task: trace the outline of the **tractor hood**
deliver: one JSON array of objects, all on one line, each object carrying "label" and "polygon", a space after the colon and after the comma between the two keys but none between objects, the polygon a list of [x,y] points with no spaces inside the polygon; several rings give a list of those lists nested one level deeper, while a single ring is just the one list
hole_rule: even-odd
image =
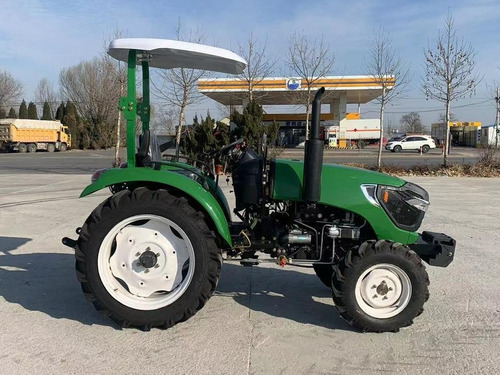
[{"label": "tractor hood", "polygon": [[[391,219],[380,206],[369,201],[362,188],[363,185],[381,185],[395,188],[399,188],[408,183],[404,180],[381,173],[363,169],[333,164],[324,164],[321,171],[321,187],[320,198],[317,203],[340,208],[357,214],[365,218],[372,226],[376,233],[378,238],[389,238],[402,243],[414,243],[419,236],[414,232],[420,224],[423,214],[414,227],[395,227]],[[304,165],[303,161],[283,160],[274,160],[271,165],[271,170],[274,177],[270,192],[272,198],[278,200],[303,201],[303,171]]]},{"label": "tractor hood", "polygon": [[[360,186],[364,184],[373,184],[399,187],[405,184],[404,180],[381,173],[358,168],[334,164],[324,164],[322,169],[321,190],[319,203],[343,207],[347,197],[351,200],[354,196],[358,196],[358,191],[363,199],[361,203],[365,204],[366,200],[361,190]],[[287,160],[274,160],[273,165],[275,176],[272,192],[272,198],[282,200],[302,200],[303,167],[304,165],[303,161]]]}]

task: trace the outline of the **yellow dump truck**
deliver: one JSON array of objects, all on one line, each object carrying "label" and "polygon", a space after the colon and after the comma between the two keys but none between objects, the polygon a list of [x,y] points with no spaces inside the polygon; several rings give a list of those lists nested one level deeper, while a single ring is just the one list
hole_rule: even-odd
[{"label": "yellow dump truck", "polygon": [[58,121],[37,120],[15,119],[0,119],[0,147],[10,151],[17,151],[21,153],[30,152],[35,152],[38,150],[45,150],[49,152],[60,151],[65,151],[71,147],[71,135],[69,134],[68,127],[63,125]]}]

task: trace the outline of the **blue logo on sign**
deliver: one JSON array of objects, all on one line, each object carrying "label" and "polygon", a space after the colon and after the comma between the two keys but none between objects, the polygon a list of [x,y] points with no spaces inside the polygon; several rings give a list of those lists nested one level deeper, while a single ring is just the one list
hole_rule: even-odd
[{"label": "blue logo on sign", "polygon": [[288,79],[287,82],[287,88],[290,90],[295,90],[300,88],[301,86],[301,81],[296,79]]}]

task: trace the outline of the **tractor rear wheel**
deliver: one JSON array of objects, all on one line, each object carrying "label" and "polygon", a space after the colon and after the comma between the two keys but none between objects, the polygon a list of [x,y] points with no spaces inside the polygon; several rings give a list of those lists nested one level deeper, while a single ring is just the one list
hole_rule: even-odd
[{"label": "tractor rear wheel", "polygon": [[21,143],[20,145],[19,143],[18,149],[19,153],[26,153],[28,148],[27,149],[27,145],[23,143]]},{"label": "tractor rear wheel", "polygon": [[55,145],[51,143],[50,142],[47,146],[47,152],[54,152],[55,150]]},{"label": "tractor rear wheel", "polygon": [[34,145],[33,143],[26,146],[28,147],[27,149],[29,153],[35,153],[37,151],[37,147],[35,143]]},{"label": "tractor rear wheel", "polygon": [[194,209],[185,198],[173,196],[167,190],[150,190],[146,188],[139,188],[133,191],[123,190],[113,195],[94,210],[82,227],[76,250],[76,273],[84,293],[99,311],[124,327],[137,327],[143,330],[148,330],[153,327],[168,328],[179,322],[187,320],[203,307],[215,290],[220,274],[222,259],[213,234],[208,227],[202,214]]},{"label": "tractor rear wheel", "polygon": [[332,281],[333,300],[342,317],[349,323],[363,331],[383,332],[390,331],[397,331],[402,327],[408,326],[413,323],[413,319],[422,313],[424,303],[428,300],[429,294],[428,288],[429,282],[428,276],[424,266],[418,256],[406,246],[388,241],[367,241],[357,248],[349,251],[343,260],[335,266]]}]

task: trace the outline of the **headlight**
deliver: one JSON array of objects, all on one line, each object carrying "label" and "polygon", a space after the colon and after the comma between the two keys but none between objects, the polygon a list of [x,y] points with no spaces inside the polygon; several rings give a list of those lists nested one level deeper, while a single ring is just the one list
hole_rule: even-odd
[{"label": "headlight", "polygon": [[399,228],[412,231],[416,231],[422,222],[424,215],[429,205],[429,196],[427,192],[417,185],[411,183],[407,183],[399,188],[387,186],[379,186],[377,190],[377,200],[392,220]]},{"label": "headlight", "polygon": [[381,206],[397,227],[405,230],[416,231],[422,222],[424,215],[429,205],[429,195],[424,189],[417,185],[412,183],[407,183],[401,187],[397,187],[367,184],[361,186],[362,191],[369,202],[377,206]]}]

